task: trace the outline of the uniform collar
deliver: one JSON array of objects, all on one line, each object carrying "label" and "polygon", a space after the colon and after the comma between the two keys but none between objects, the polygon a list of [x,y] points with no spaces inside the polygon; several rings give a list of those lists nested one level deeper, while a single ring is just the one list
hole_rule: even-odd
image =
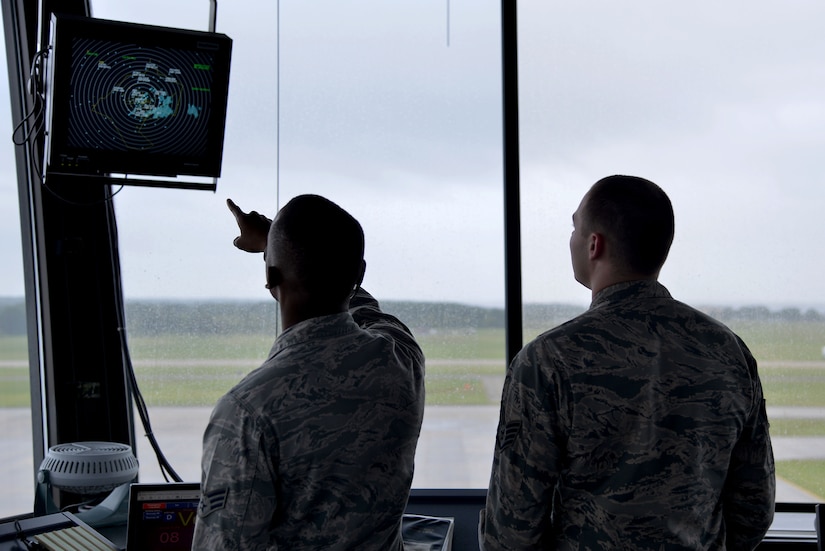
[{"label": "uniform collar", "polygon": [[316,317],[302,321],[291,326],[280,334],[273,345],[270,356],[287,347],[310,341],[315,341],[340,336],[356,330],[358,326],[348,311],[334,314]]},{"label": "uniform collar", "polygon": [[649,280],[638,280],[619,283],[607,287],[596,294],[591,302],[590,309],[603,307],[607,305],[632,299],[637,300],[641,298],[672,298],[668,290],[656,280],[651,279]]}]

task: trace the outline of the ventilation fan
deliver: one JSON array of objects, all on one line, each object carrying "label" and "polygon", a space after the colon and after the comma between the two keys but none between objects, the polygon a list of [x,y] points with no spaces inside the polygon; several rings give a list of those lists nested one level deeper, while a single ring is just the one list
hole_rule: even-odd
[{"label": "ventilation fan", "polygon": [[102,526],[125,521],[129,484],[136,479],[138,471],[138,463],[130,446],[123,444],[107,442],[80,442],[76,443],[60,444],[50,447],[38,471],[34,508],[34,512],[37,516],[59,512],[54,502],[52,492],[53,488],[89,497],[91,501],[105,493],[110,494],[98,504],[78,511],[76,516],[92,526]]}]

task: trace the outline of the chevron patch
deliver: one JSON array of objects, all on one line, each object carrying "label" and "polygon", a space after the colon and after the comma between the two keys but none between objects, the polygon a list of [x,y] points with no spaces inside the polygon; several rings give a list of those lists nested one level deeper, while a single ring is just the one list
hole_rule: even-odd
[{"label": "chevron patch", "polygon": [[214,490],[206,494],[202,494],[198,509],[198,516],[202,518],[207,516],[213,512],[224,508],[227,502],[229,490],[228,488]]},{"label": "chevron patch", "polygon": [[502,436],[499,441],[499,449],[503,450],[511,446],[515,441],[520,431],[522,425],[521,421],[511,421],[505,425]]}]

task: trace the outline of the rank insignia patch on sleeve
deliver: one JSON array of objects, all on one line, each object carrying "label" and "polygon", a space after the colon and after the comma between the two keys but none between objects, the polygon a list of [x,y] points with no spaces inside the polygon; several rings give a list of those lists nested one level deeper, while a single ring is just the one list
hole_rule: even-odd
[{"label": "rank insignia patch on sleeve", "polygon": [[227,488],[215,490],[204,494],[201,497],[198,509],[198,517],[205,517],[213,512],[224,508],[228,497],[229,489]]},{"label": "rank insignia patch on sleeve", "polygon": [[499,449],[503,450],[511,446],[515,441],[520,431],[521,425],[521,421],[511,421],[506,424],[499,439]]}]

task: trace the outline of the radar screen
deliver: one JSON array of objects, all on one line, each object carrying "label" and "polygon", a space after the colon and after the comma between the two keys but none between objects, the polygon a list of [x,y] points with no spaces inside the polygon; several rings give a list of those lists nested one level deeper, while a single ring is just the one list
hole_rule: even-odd
[{"label": "radar screen", "polygon": [[64,16],[53,21],[53,76],[49,86],[50,125],[47,131],[48,151],[48,171],[97,174],[107,172],[134,174],[219,176],[227,101],[230,40],[224,35]]}]

